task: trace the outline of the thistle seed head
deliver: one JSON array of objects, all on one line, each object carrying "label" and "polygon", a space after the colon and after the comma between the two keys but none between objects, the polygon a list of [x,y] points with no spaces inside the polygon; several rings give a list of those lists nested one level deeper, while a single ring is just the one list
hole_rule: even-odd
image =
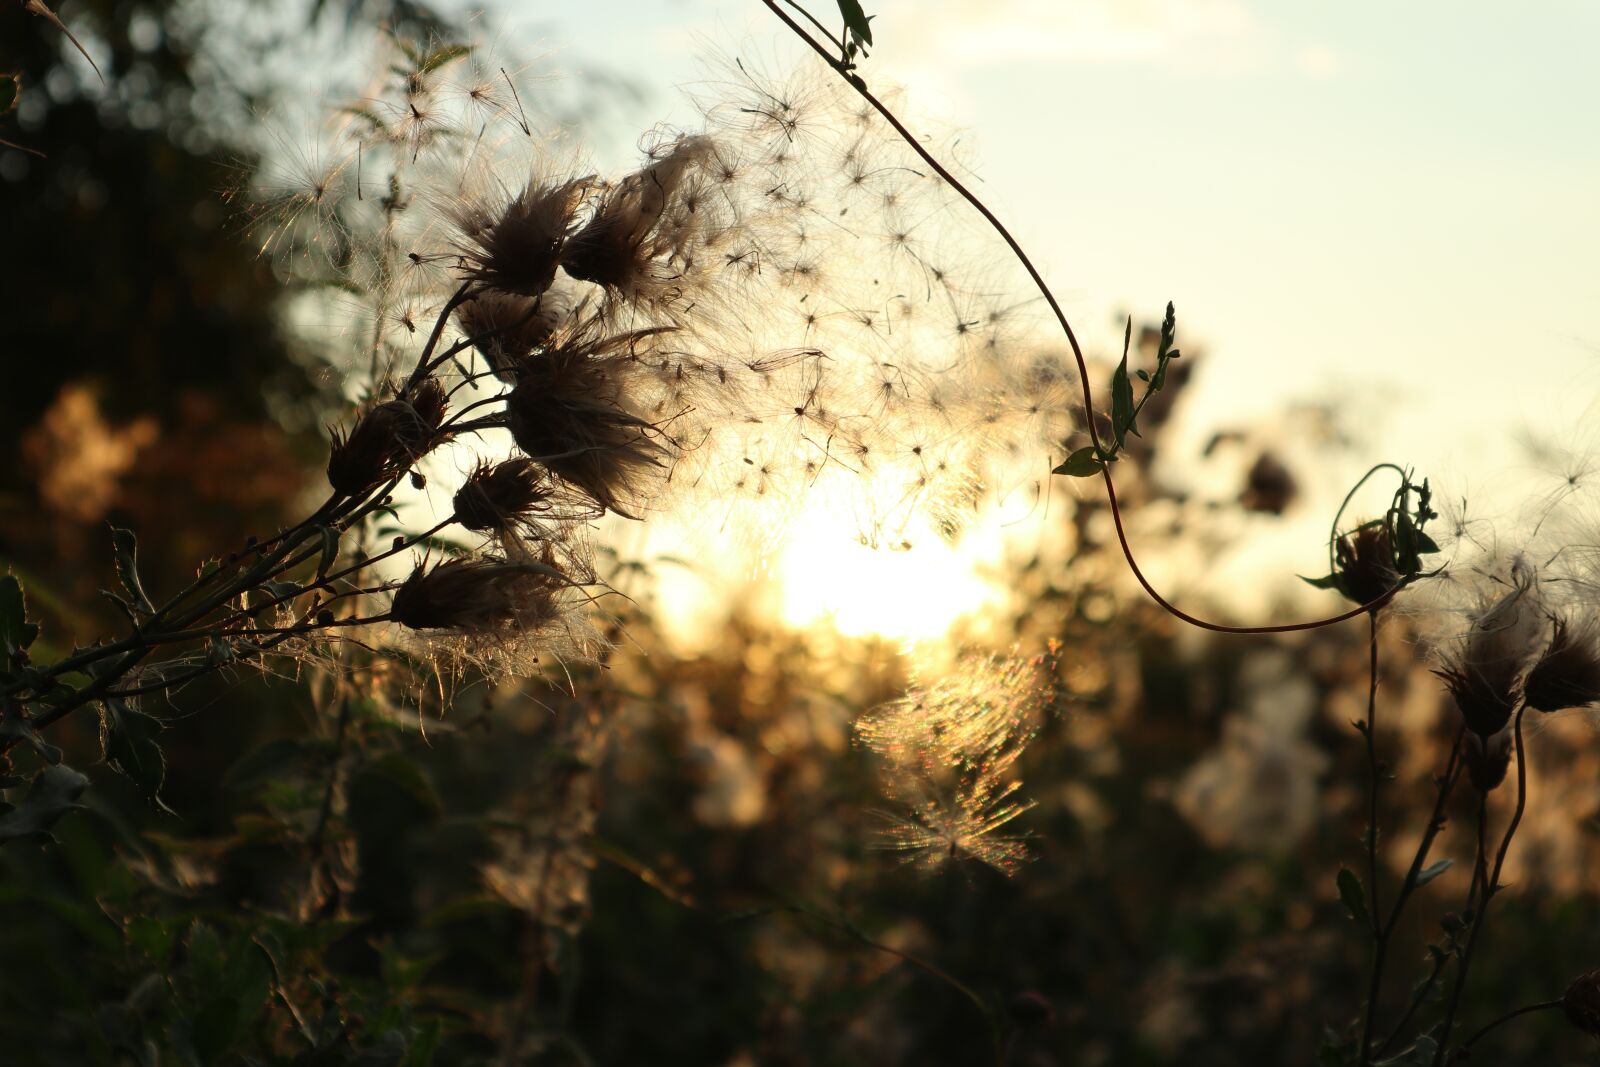
[{"label": "thistle seed head", "polygon": [[1564,617],[1554,619],[1554,631],[1549,646],[1529,673],[1524,685],[1524,698],[1528,706],[1540,711],[1549,712],[1600,702],[1600,639],[1592,619],[1575,630]]},{"label": "thistle seed head", "polygon": [[497,377],[509,383],[515,383],[518,369],[533,351],[546,343],[571,309],[549,289],[535,299],[493,290],[485,290],[478,293],[457,311],[457,319],[462,330],[473,342]]},{"label": "thistle seed head", "polygon": [[397,477],[444,439],[440,429],[448,410],[448,398],[437,380],[427,379],[406,397],[381,403],[366,412],[348,434],[334,430],[327,471],[329,482],[336,491],[351,496],[357,496],[384,482]]},{"label": "thistle seed head", "polygon": [[498,634],[539,630],[556,621],[562,610],[560,593],[572,584],[563,573],[551,565],[531,562],[512,562],[489,557],[446,561],[431,567],[424,560],[394,593],[389,615],[393,621],[412,630],[450,630],[471,634]]},{"label": "thistle seed head", "polygon": [[466,202],[451,209],[452,220],[459,235],[460,273],[486,288],[536,298],[551,285],[589,181],[585,178],[550,184],[531,179],[523,190],[496,209]]},{"label": "thistle seed head", "polygon": [[1562,999],[1562,1009],[1569,1022],[1580,1031],[1600,1037],[1600,969],[1582,974],[1570,983]]},{"label": "thistle seed head", "polygon": [[1485,740],[1503,730],[1522,697],[1522,678],[1536,640],[1534,626],[1539,622],[1535,609],[1536,596],[1532,575],[1519,568],[1509,591],[1479,612],[1463,641],[1446,655],[1444,665],[1435,672],[1445,681],[1470,732]]},{"label": "thistle seed head", "polygon": [[507,531],[529,521],[537,514],[548,509],[554,491],[543,468],[529,458],[515,458],[496,464],[482,463],[472,472],[453,498],[456,521],[466,529],[486,533]]},{"label": "thistle seed head", "polygon": [[507,399],[507,423],[519,448],[561,480],[581,491],[599,506],[630,518],[638,518],[635,502],[646,479],[666,466],[671,450],[660,438],[657,426],[635,412],[635,400],[629,395],[627,374],[635,347],[663,331],[655,328],[599,338],[592,327],[584,327],[548,347],[541,355],[524,363],[518,384]]},{"label": "thistle seed head", "polygon": [[601,197],[588,222],[570,238],[561,257],[562,268],[573,278],[598,284],[612,294],[631,299],[647,293],[652,281],[662,281],[682,272],[665,266],[666,261],[683,253],[692,232],[692,222],[675,216],[695,214],[680,203],[677,195],[687,173],[711,153],[712,141],[702,136],[682,139],[662,151],[660,160],[620,181]]}]

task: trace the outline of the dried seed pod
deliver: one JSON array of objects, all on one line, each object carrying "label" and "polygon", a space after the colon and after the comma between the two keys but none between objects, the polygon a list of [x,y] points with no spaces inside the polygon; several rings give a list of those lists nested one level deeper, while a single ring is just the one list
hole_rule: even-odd
[{"label": "dried seed pod", "polygon": [[1473,786],[1483,793],[1491,792],[1504,782],[1508,770],[1512,747],[1512,731],[1503,728],[1499,733],[1487,738],[1469,730],[1463,738],[1463,759]]},{"label": "dried seed pod", "polygon": [[335,490],[349,496],[357,496],[384,482],[400,476],[413,463],[443,440],[440,429],[449,408],[446,393],[436,380],[427,379],[406,397],[378,404],[363,415],[348,435],[334,430],[327,470],[328,480]]},{"label": "dried seed pod", "polygon": [[1545,713],[1600,702],[1600,645],[1591,620],[1575,632],[1566,619],[1557,617],[1554,622],[1554,632],[1548,647],[1529,673],[1524,685],[1524,698],[1528,706]]}]

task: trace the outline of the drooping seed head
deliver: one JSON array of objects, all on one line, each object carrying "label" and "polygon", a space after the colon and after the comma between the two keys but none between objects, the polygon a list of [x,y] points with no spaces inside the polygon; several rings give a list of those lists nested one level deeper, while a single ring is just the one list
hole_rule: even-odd
[{"label": "drooping seed head", "polygon": [[394,594],[390,609],[391,620],[412,630],[451,630],[471,634],[510,634],[541,629],[558,619],[562,609],[560,595],[572,583],[551,565],[483,558],[450,560],[431,566],[421,562]]},{"label": "drooping seed head", "polygon": [[523,365],[517,386],[507,398],[507,423],[519,448],[558,478],[582,492],[601,507],[629,518],[637,518],[637,501],[647,481],[665,468],[672,449],[662,441],[657,426],[636,412],[634,399],[629,395],[627,372],[638,365],[632,355],[637,346],[666,331],[653,328],[600,338],[591,326],[574,331]]},{"label": "drooping seed head", "polygon": [[1600,644],[1593,619],[1575,629],[1565,618],[1556,617],[1552,639],[1544,653],[1529,673],[1524,685],[1524,697],[1529,707],[1546,713],[1600,702]]}]

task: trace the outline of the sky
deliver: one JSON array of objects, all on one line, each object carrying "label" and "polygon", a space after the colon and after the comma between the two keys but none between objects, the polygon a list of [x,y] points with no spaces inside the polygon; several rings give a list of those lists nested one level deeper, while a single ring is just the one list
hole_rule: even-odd
[{"label": "sky", "polygon": [[[1285,400],[1347,395],[1382,399],[1373,433],[1420,461],[1471,466],[1506,458],[1504,441],[1528,427],[1555,431],[1577,419],[1600,383],[1600,263],[1600,123],[1600,68],[1589,53],[1600,34],[1600,6],[1584,3],[1261,3],[1215,0],[868,0],[879,46],[863,70],[873,83],[901,83],[914,107],[970,131],[963,142],[985,197],[1015,228],[1094,345],[1112,347],[1121,311],[1156,318],[1167,300],[1176,301],[1183,335],[1211,353],[1196,404],[1211,427],[1282,408]],[[510,38],[609,63],[652,93],[651,115],[672,111],[674,86],[697,79],[705,46],[789,54],[779,26],[756,0],[599,0],[489,19]]]}]

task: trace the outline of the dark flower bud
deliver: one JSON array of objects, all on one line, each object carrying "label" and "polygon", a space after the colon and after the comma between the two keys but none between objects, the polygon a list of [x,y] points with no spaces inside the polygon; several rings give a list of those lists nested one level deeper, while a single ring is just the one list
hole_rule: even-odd
[{"label": "dark flower bud", "polygon": [[1570,1023],[1585,1033],[1600,1036],[1600,970],[1586,973],[1573,980],[1566,990],[1561,1002],[1563,1011]]},{"label": "dark flower bud", "polygon": [[1556,618],[1551,642],[1524,682],[1524,699],[1529,707],[1546,712],[1581,706],[1600,701],[1600,655],[1592,625],[1575,634],[1564,618]]},{"label": "dark flower bud", "polygon": [[1346,596],[1358,604],[1369,604],[1381,600],[1377,607],[1384,607],[1401,577],[1394,567],[1394,554],[1388,530],[1382,523],[1372,523],[1340,538],[1335,547],[1335,568]]},{"label": "dark flower bud", "polygon": [[1472,785],[1482,793],[1489,793],[1505,781],[1511,755],[1512,743],[1511,731],[1503,730],[1488,738],[1481,737],[1476,733],[1469,731],[1463,739],[1463,757]]}]

